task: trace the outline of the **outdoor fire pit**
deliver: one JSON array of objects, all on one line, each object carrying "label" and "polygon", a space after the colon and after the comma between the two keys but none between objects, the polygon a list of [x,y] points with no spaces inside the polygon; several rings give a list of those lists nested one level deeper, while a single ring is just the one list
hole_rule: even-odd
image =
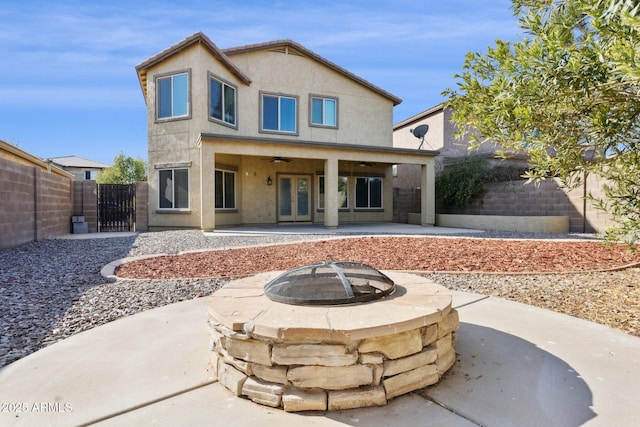
[{"label": "outdoor fire pit", "polygon": [[265,295],[272,300],[289,304],[310,305],[325,305],[350,304],[378,299],[390,294],[396,289],[393,281],[381,272],[364,264],[346,261],[335,261],[328,259],[324,262],[300,267],[288,271],[269,282],[265,287]]},{"label": "outdoor fire pit", "polygon": [[457,312],[451,308],[452,292],[421,276],[396,272],[383,273],[369,266],[353,262],[327,261],[282,272],[265,273],[231,282],[210,297],[208,310],[211,333],[212,364],[220,383],[236,395],[245,397],[264,405],[282,408],[286,411],[333,410],[383,405],[393,398],[436,383],[455,362],[455,331],[459,325]]}]

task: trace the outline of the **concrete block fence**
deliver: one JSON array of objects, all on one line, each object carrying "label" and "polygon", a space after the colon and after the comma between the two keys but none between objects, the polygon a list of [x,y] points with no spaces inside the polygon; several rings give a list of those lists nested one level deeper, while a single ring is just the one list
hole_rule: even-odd
[{"label": "concrete block fence", "polygon": [[[3,141],[0,141],[0,249],[10,248],[26,243],[66,234],[72,231],[71,216],[83,216],[88,225],[88,233],[98,232],[98,216],[97,183],[89,180],[73,181],[73,175],[62,170]],[[136,187],[136,231],[146,231],[148,227],[148,182],[137,182]]]},{"label": "concrete block fence", "polygon": [[[549,179],[541,182],[539,188],[532,184],[525,185],[523,180],[489,184],[484,193],[474,198],[468,207],[459,209],[442,206],[436,202],[436,214],[480,215],[501,216],[567,216],[569,220],[569,231],[577,233],[603,233],[612,222],[610,216],[599,210],[589,201],[583,197],[590,193],[599,198],[603,195],[603,180],[596,176],[588,176],[584,186],[570,190],[561,187],[559,179]],[[420,189],[402,189],[394,188],[394,219],[398,222],[408,222],[404,219],[407,213],[420,213],[420,208],[419,202],[420,198]]]},{"label": "concrete block fence", "polygon": [[72,210],[72,177],[64,175],[58,175],[48,171],[40,165],[31,166],[0,157],[0,249],[12,247],[31,241],[37,241],[57,235],[68,233],[70,228],[70,218]]},{"label": "concrete block fence", "polygon": [[532,184],[525,185],[523,180],[489,184],[484,194],[475,197],[467,208],[459,210],[441,208],[439,213],[446,213],[476,215],[536,216],[569,216],[569,232],[602,233],[611,222],[610,218],[602,212],[597,210],[591,202],[584,199],[584,195],[591,192],[595,195],[602,195],[602,181],[595,177],[588,177],[585,186],[570,190],[561,187],[560,179],[549,179],[542,181],[538,187]]}]

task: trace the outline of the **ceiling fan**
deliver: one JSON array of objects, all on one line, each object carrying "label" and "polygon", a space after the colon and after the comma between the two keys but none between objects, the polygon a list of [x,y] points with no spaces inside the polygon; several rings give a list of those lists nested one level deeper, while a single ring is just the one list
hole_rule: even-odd
[{"label": "ceiling fan", "polygon": [[284,158],[279,156],[275,156],[271,158],[262,159],[262,160],[269,161],[272,163],[291,162],[292,160],[293,159]]},{"label": "ceiling fan", "polygon": [[363,167],[361,168],[368,167],[373,167],[374,165],[374,163],[373,163],[362,161],[358,162],[349,162],[353,165],[357,167]]}]

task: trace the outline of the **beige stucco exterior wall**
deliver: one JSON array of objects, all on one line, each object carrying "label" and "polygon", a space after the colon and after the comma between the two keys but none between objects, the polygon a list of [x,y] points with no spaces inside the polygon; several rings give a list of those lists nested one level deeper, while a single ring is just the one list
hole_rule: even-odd
[{"label": "beige stucco exterior wall", "polygon": [[[324,212],[317,210],[317,173],[323,171],[327,159],[338,161],[340,171],[353,167],[354,162],[364,161],[381,163],[365,172],[391,177],[389,156],[384,153],[361,152],[321,147],[317,145],[345,144],[354,146],[392,148],[392,123],[393,101],[321,63],[300,55],[278,51],[260,50],[232,54],[229,58],[252,80],[249,86],[239,79],[202,44],[196,43],[168,57],[147,70],[147,95],[149,148],[148,153],[149,175],[149,228],[190,227],[207,229],[214,226],[241,224],[272,224],[277,222],[277,178],[283,174],[306,174],[312,177],[311,196],[312,222],[324,222]],[[190,97],[190,113],[189,118],[156,122],[155,77],[182,71],[189,71]],[[297,133],[293,135],[260,131],[261,92],[298,97]],[[172,210],[159,210],[158,170],[177,165],[189,169],[189,209],[179,212]],[[209,73],[237,87],[237,127],[228,126],[208,119],[209,89]],[[236,172],[236,208],[231,210],[213,210],[213,175],[215,167]],[[309,126],[310,94],[337,98],[338,102],[338,127],[334,129]],[[341,222],[392,221],[392,179],[385,179],[383,194],[384,212],[353,212],[354,201],[350,201],[350,211],[337,214]],[[423,156],[406,155],[395,158],[418,164],[425,163]],[[293,157],[294,162],[274,164],[268,161],[272,156]],[[349,196],[355,198],[355,174],[350,179]],[[201,135],[215,135],[217,139],[201,141]],[[272,178],[273,186],[267,186],[267,177]],[[299,144],[294,148],[287,146],[289,142]],[[227,134],[231,141],[222,141]]]},{"label": "beige stucco exterior wall", "polygon": [[[279,221],[277,190],[278,178],[283,175],[307,176],[311,179],[310,198],[311,221],[315,223],[325,223],[325,212],[318,209],[318,176],[324,175],[325,161],[331,159],[337,161],[339,176],[348,176],[348,192],[349,208],[338,213],[339,223],[392,221],[392,208],[393,192],[391,176],[391,165],[388,161],[419,161],[410,155],[382,153],[371,153],[327,148],[270,144],[247,141],[238,144],[232,141],[218,140],[214,142],[204,140],[203,145],[211,146],[214,151],[225,152],[235,150],[236,155],[214,153],[216,165],[226,169],[237,168],[236,185],[238,212],[217,210],[215,216],[215,225],[246,224],[271,224]],[[356,177],[376,176],[383,178],[383,210],[374,209],[370,210],[355,209],[355,187]],[[275,164],[271,162],[270,154],[282,155],[287,152],[292,161]],[[364,158],[372,162],[377,162],[365,168],[357,167],[356,160]],[[420,161],[433,167],[433,158],[423,157]],[[204,212],[205,216],[211,214],[211,208]],[[272,185],[266,184],[269,177],[272,181]]]},{"label": "beige stucco exterior wall", "polygon": [[[290,139],[336,143],[391,147],[392,141],[393,106],[391,101],[339,73],[302,56],[274,51],[265,50],[232,55],[231,60],[250,75],[252,82],[251,86],[241,92],[238,102],[242,114],[239,130],[242,135],[258,137],[266,134],[259,132],[260,122],[260,91],[298,97],[298,137],[277,135]],[[338,129],[309,126],[309,94],[333,97],[338,99],[338,119]]]},{"label": "beige stucco exterior wall", "polygon": [[67,167],[63,169],[74,175],[73,176],[75,181],[85,180],[85,172],[91,172],[92,177],[91,180],[95,180],[97,178],[97,174],[102,171],[102,169],[94,168],[79,168]]},{"label": "beige stucco exterior wall", "polygon": [[392,138],[394,147],[416,149],[420,146],[420,139],[416,137],[411,133],[411,129],[414,129],[419,126],[425,124],[429,126],[428,132],[426,133],[422,149],[443,151],[445,136],[445,127],[444,114],[442,109],[438,109],[432,113],[413,121],[403,125],[397,126],[394,129]]},{"label": "beige stucco exterior wall", "polygon": [[[148,71],[147,90],[147,101],[149,186],[149,227],[200,227],[200,192],[196,191],[200,186],[200,168],[198,140],[200,132],[207,120],[208,78],[207,71],[211,66],[211,58],[200,45],[196,44],[158,64]],[[189,73],[190,115],[184,119],[156,121],[155,79],[159,76],[182,71]],[[172,164],[184,165],[189,171],[189,209],[182,212],[159,210],[159,191],[158,174],[160,170]]]},{"label": "beige stucco exterior wall", "polygon": [[[490,142],[484,143],[471,153],[469,153],[469,139],[459,140],[456,136],[458,129],[451,121],[452,109],[437,106],[416,116],[413,120],[410,118],[394,126],[393,135],[393,146],[399,148],[417,148],[421,141],[413,135],[410,130],[424,124],[429,126],[422,148],[428,150],[436,150],[440,152],[436,159],[436,172],[441,171],[447,159],[464,157],[469,154],[478,155],[492,154],[497,149]],[[409,174],[413,173],[416,169],[412,169],[399,176],[403,179]],[[410,184],[405,185],[401,182],[399,188],[411,188]]]}]

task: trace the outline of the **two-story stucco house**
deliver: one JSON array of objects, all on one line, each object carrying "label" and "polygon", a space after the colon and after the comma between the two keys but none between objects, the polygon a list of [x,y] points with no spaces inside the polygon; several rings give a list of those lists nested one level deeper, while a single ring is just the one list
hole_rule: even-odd
[{"label": "two-story stucco house", "polygon": [[[138,65],[136,69],[148,111],[149,228],[192,227],[209,230],[222,226],[248,224],[317,223],[332,228],[344,223],[391,221],[393,208],[391,170],[393,164],[420,165],[423,188],[433,189],[435,151],[394,148],[392,142],[392,110],[400,99],[292,41],[284,40],[225,49],[220,49],[202,33],[197,33]],[[423,192],[421,223],[432,226],[435,216],[433,190]]]}]

